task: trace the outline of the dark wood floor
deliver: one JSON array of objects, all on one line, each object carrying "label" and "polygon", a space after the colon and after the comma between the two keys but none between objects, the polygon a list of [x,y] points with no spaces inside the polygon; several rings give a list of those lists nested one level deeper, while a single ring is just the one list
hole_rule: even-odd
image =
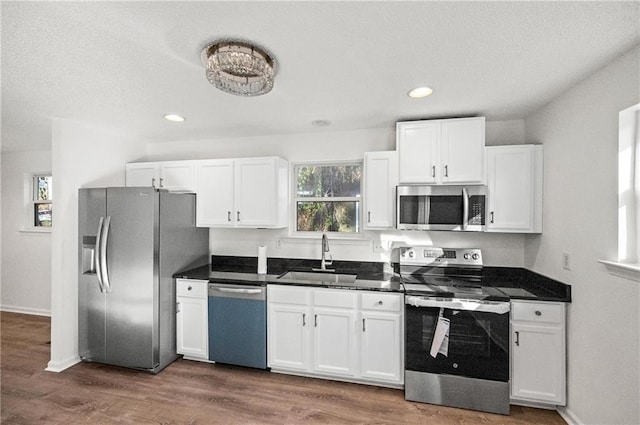
[{"label": "dark wood floor", "polygon": [[402,391],[369,386],[290,376],[243,368],[179,360],[157,375],[97,364],[79,364],[61,373],[44,372],[49,358],[50,322],[48,318],[2,312],[0,316],[1,347],[1,424],[10,424],[312,424],[435,424],[439,425],[494,424],[566,424],[556,412],[512,406],[510,417],[405,401]]}]

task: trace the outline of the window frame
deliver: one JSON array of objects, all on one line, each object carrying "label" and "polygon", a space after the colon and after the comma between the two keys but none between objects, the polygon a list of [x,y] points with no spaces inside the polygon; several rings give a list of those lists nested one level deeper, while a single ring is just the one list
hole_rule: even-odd
[{"label": "window frame", "polygon": [[53,216],[53,212],[52,215],[51,226],[36,226],[36,207],[40,204],[44,204],[53,205],[53,195],[52,190],[53,184],[51,184],[49,199],[45,200],[38,200],[38,188],[37,179],[43,177],[47,177],[53,180],[51,172],[34,172],[25,174],[25,196],[24,209],[25,209],[23,230],[29,232],[35,232],[50,233],[54,225]]},{"label": "window frame", "polygon": [[598,261],[605,266],[610,274],[640,282],[640,250],[638,246],[640,242],[640,103],[619,112],[618,131],[618,216],[618,235],[617,258],[613,260],[602,259]]},{"label": "window frame", "polygon": [[[363,210],[364,202],[363,197],[364,163],[363,159],[352,160],[300,161],[291,163],[290,196],[290,212],[289,217],[291,225],[289,228],[289,237],[296,238],[311,238],[315,239],[324,234],[333,239],[364,239],[363,214]],[[360,167],[361,175],[359,187],[359,196],[353,197],[334,197],[330,198],[318,197],[297,197],[297,187],[298,169],[302,167],[308,167],[310,166],[322,167],[331,166],[356,166]],[[306,231],[297,231],[297,201],[318,202],[356,202],[358,232]]]}]

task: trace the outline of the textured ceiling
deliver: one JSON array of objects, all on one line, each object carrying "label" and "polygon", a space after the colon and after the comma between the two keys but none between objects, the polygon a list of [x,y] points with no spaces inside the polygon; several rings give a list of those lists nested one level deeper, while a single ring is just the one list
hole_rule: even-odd
[{"label": "textured ceiling", "polygon": [[[122,131],[153,142],[344,130],[391,126],[396,120],[441,117],[483,115],[490,120],[521,119],[593,71],[640,43],[640,2],[628,2],[146,2],[1,2],[2,130],[2,151],[49,148],[51,117],[71,118]],[[208,41],[230,37],[253,41],[272,51],[279,65],[274,88],[269,94],[254,98],[240,98],[218,91],[206,81],[200,59],[201,49]],[[424,84],[434,88],[434,95],[418,101],[405,96],[409,89]],[[183,124],[167,123],[161,116],[172,111],[188,118]],[[313,128],[312,120],[330,120],[331,127]]]}]

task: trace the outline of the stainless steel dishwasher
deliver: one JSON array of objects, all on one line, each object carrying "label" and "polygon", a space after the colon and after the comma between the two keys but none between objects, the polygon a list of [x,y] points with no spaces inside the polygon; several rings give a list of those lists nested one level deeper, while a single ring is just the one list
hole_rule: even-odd
[{"label": "stainless steel dishwasher", "polygon": [[219,283],[209,283],[208,296],[209,338],[209,360],[216,362],[263,369],[267,369],[267,338],[266,315],[266,286],[242,285]]}]

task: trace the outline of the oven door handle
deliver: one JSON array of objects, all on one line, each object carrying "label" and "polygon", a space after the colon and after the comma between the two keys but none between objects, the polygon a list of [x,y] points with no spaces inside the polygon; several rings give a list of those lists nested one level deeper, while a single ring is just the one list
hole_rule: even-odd
[{"label": "oven door handle", "polygon": [[444,308],[453,310],[472,311],[502,314],[510,312],[510,302],[485,302],[477,300],[457,299],[445,300],[441,300],[412,296],[405,296],[405,304],[415,307],[427,307]]}]

